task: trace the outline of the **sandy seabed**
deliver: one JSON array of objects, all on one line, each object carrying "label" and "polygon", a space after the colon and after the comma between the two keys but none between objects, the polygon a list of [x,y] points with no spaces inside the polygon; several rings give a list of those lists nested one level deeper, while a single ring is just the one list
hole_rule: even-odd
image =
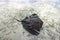
[{"label": "sandy seabed", "polygon": [[[4,5],[6,4],[0,4],[0,40],[60,40],[60,9],[58,9],[53,5],[48,4],[50,3],[41,3],[41,6],[39,3],[39,6],[35,7],[35,8],[28,5],[27,5],[23,8],[18,8],[21,7],[17,5],[19,4],[13,5],[15,4]],[[43,25],[39,35],[37,36],[31,34],[24,29],[21,23],[21,22],[16,21],[15,19],[23,20],[25,17],[30,15],[34,13],[36,13],[39,17],[39,19],[40,17],[43,22]]]}]

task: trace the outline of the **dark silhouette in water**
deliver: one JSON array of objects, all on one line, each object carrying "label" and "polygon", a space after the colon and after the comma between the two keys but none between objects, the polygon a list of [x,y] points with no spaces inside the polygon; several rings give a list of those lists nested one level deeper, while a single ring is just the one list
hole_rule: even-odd
[{"label": "dark silhouette in water", "polygon": [[17,21],[22,22],[23,28],[25,29],[30,33],[34,35],[38,35],[40,31],[41,27],[42,29],[43,22],[38,16],[37,14],[32,14],[31,16],[27,17],[21,21],[17,20]]}]

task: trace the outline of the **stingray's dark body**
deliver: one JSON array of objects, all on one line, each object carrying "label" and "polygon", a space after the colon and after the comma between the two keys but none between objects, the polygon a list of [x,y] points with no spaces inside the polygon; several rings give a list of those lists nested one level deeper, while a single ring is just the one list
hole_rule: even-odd
[{"label": "stingray's dark body", "polygon": [[24,28],[25,29],[29,32],[34,35],[38,35],[41,28],[42,28],[43,22],[38,16],[37,14],[32,14],[31,16],[27,17],[26,18],[22,20],[22,24]]}]

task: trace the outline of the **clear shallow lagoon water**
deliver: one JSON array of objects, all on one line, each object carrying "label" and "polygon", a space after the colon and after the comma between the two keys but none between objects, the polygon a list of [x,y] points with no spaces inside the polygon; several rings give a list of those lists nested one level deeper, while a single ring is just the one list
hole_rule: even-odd
[{"label": "clear shallow lagoon water", "polygon": [[[0,40],[60,40],[60,0],[0,0]],[[25,30],[22,25],[21,22],[17,22],[15,19],[15,18],[21,20],[25,18],[25,17],[31,15],[32,14],[35,13],[41,18],[44,23],[42,27],[44,28],[41,30],[39,35],[38,36],[32,35]]]}]

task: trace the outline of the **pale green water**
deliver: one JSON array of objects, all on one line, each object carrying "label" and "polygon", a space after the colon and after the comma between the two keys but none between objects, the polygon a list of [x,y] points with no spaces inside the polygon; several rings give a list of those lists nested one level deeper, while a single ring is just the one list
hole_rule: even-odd
[{"label": "pale green water", "polygon": [[[37,6],[33,7],[29,5],[25,5],[24,8],[19,8],[20,6],[18,4],[14,5],[15,4],[11,4],[8,6],[3,5],[1,6],[0,4],[0,40],[60,40],[60,17],[59,13],[60,15],[60,10],[53,5],[51,5],[48,3],[41,3],[41,6],[40,4]],[[22,25],[21,22],[17,22],[15,19],[15,18],[21,20],[25,18],[25,17],[31,15],[32,14],[35,13],[41,18],[44,23],[42,27],[44,28],[41,30],[39,35],[37,36],[32,35],[25,30]]]}]

